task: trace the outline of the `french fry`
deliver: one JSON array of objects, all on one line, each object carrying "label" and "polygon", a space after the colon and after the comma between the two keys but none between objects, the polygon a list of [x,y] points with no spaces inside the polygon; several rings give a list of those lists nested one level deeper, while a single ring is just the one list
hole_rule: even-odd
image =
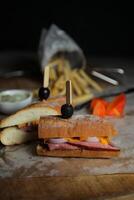
[{"label": "french fry", "polygon": [[63,96],[66,94],[65,85],[65,84],[67,80],[71,80],[72,82],[72,89],[74,100],[73,98],[73,103],[76,105],[78,105],[90,100],[91,99],[92,99],[94,95],[93,96],[92,89],[93,89],[100,92],[102,91],[102,89],[97,82],[93,80],[90,76],[85,73],[85,70],[82,66],[81,69],[72,69],[69,61],[67,60],[63,57],[58,57],[56,60],[55,58],[48,63],[48,64],[50,67],[50,85],[49,85],[51,89],[51,96]]},{"label": "french fry", "polygon": [[74,77],[71,78],[73,91],[77,94],[75,95],[82,95],[82,92],[80,88],[75,80],[75,79],[72,78]]},{"label": "french fry", "polygon": [[79,78],[76,78],[80,76],[79,75],[77,71],[77,74],[78,76],[76,76],[76,73],[75,76],[73,72],[72,77],[74,78],[72,78],[74,83],[73,84],[73,85],[75,88],[77,95],[80,95],[87,94],[91,93],[90,88],[89,90],[88,86],[84,86],[82,82],[81,82]]},{"label": "french fry", "polygon": [[69,61],[68,60],[64,60],[64,64],[66,68],[69,68],[67,69],[71,70],[71,66]]},{"label": "french fry", "polygon": [[55,67],[50,67],[50,80],[56,80],[57,78],[56,72],[54,68]]},{"label": "french fry", "polygon": [[78,105],[90,100],[95,96],[91,93],[89,94],[85,94],[74,98],[73,101],[73,105]]},{"label": "french fry", "polygon": [[65,64],[64,62],[65,65],[63,71],[63,72],[65,76],[65,81],[69,80],[71,75],[70,71],[71,73],[71,67],[68,61],[65,60]]},{"label": "french fry", "polygon": [[81,90],[82,90],[84,94],[88,94],[92,93],[90,88],[88,87],[84,88],[83,86],[82,88],[80,84]]},{"label": "french fry", "polygon": [[59,92],[57,88],[52,88],[51,91],[51,96],[58,96]]},{"label": "french fry", "polygon": [[61,75],[56,82],[55,85],[56,88],[61,89],[65,87],[64,83],[65,85],[64,76],[65,75]]},{"label": "french fry", "polygon": [[50,60],[48,64],[50,68],[51,67],[57,66],[61,63],[61,59],[59,58],[54,59]]},{"label": "french fry", "polygon": [[81,84],[82,87],[86,87],[87,85],[87,81],[86,81],[81,77],[80,76],[77,70],[73,70],[73,76],[77,81],[80,85]]},{"label": "french fry", "polygon": [[62,74],[63,70],[64,62],[62,58],[57,66],[57,71],[59,75]]},{"label": "french fry", "polygon": [[85,73],[83,69],[79,70],[79,72],[81,75],[89,84],[90,85],[99,92],[103,91],[102,90],[102,89],[97,82],[92,79],[91,78],[90,76]]},{"label": "french fry", "polygon": [[67,67],[65,67],[63,72],[65,76],[65,81],[69,80],[70,78],[70,69]]},{"label": "french fry", "polygon": [[80,89],[82,94],[87,94],[91,93],[91,91],[89,87],[83,87],[78,81],[78,80],[73,79],[76,81],[77,87],[78,89],[79,87],[79,91]]},{"label": "french fry", "polygon": [[61,96],[64,96],[66,93],[66,89],[64,88],[63,90],[59,92],[60,97]]}]

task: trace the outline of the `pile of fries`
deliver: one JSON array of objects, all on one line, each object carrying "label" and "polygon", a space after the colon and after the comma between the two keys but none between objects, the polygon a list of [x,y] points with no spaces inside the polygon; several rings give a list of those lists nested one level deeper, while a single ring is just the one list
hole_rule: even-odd
[{"label": "pile of fries", "polygon": [[[49,74],[49,86],[51,93],[51,97],[54,97],[65,96],[66,90],[65,84],[67,80],[71,80],[72,84],[73,104],[74,106],[79,105],[86,102],[90,100],[94,97],[94,91],[98,92],[102,92],[102,87],[86,73],[83,67],[79,68],[72,68],[69,61],[67,59],[63,58],[57,58],[53,60],[51,60],[48,64],[50,73]],[[35,96],[39,93],[38,92],[37,90],[33,92],[34,97]]]},{"label": "pile of fries", "polygon": [[94,97],[93,91],[101,92],[102,90],[102,89],[99,84],[95,81],[85,72],[83,68],[73,69],[70,65],[69,61],[65,59],[59,58],[60,59],[56,59],[48,63],[48,64],[50,67],[50,85],[51,95],[52,97],[59,96],[64,96],[66,91],[65,90],[65,86],[66,80],[71,80],[72,84],[73,102],[74,105],[78,105],[87,101],[88,101]]}]

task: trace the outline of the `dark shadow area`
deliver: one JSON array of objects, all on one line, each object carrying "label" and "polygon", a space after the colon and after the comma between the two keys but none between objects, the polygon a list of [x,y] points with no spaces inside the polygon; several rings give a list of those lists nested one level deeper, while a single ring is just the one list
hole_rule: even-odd
[{"label": "dark shadow area", "polygon": [[131,16],[131,22],[128,18],[128,13],[130,13],[130,9],[131,5],[127,9],[127,5],[122,2],[121,4],[108,3],[102,4],[102,2],[86,3],[81,1],[76,3],[69,3],[64,2],[60,3],[53,3],[53,1],[38,1],[40,2],[35,1],[29,2],[10,1],[7,3],[1,2],[0,13],[0,52],[10,50],[19,50],[24,51],[37,52],[41,31],[43,27],[47,28],[53,23],[54,23],[67,32],[80,46],[84,51],[86,55],[92,54],[99,55],[127,56],[134,54],[134,48],[129,47],[129,40],[132,46],[133,35],[132,26],[133,19]]}]

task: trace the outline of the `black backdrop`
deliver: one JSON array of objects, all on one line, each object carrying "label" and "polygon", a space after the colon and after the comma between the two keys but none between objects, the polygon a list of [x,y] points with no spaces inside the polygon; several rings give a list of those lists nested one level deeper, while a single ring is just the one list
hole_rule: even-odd
[{"label": "black backdrop", "polygon": [[128,16],[129,12],[128,8],[124,3],[118,4],[114,4],[110,1],[106,4],[95,2],[91,4],[90,1],[85,4],[85,2],[81,0],[81,1],[73,3],[65,3],[68,1],[62,1],[62,3],[52,3],[55,1],[35,1],[31,2],[27,0],[26,2],[22,1],[17,1],[1,2],[0,11],[0,52],[4,51],[15,50],[20,50],[37,51],[40,34],[43,27],[47,28],[53,23],[57,24],[60,27],[69,33],[74,39],[79,44],[86,54],[97,54],[116,55],[120,55],[124,56],[133,55],[134,49],[132,44],[133,36],[133,32],[131,27],[133,26],[133,20],[128,20]]}]

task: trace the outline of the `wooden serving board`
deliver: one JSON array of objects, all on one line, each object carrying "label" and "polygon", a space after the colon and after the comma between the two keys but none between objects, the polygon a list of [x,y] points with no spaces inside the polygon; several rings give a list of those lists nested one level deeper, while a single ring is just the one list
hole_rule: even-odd
[{"label": "wooden serving board", "polygon": [[134,199],[134,174],[119,174],[115,175],[90,176],[66,177],[50,177],[34,178],[30,178],[10,179],[8,178],[0,180],[0,200],[23,199],[34,199],[57,200],[61,199],[68,200],[77,200],[81,199],[82,200],[86,199],[91,200],[101,200],[99,199],[108,200],[130,200]]}]

